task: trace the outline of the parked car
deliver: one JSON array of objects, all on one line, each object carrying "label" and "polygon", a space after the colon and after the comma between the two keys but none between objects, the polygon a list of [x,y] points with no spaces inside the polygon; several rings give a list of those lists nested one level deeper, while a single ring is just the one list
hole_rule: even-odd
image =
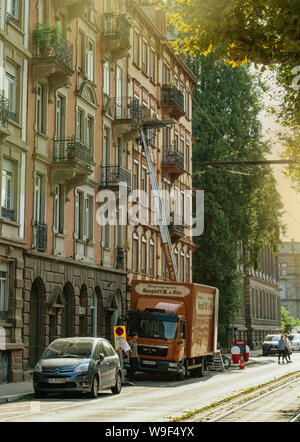
[{"label": "parked car", "polygon": [[113,394],[119,394],[121,390],[121,371],[119,357],[109,342],[103,338],[81,337],[82,338],[75,337],[73,338],[61,338],[54,341],[46,348],[34,369],[33,380],[34,390],[37,396],[41,396],[48,393],[69,392],[81,392],[86,393],[92,398],[96,398],[98,394],[99,390],[110,388]]},{"label": "parked car", "polygon": [[292,333],[292,334],[288,336],[289,341],[291,342],[292,350],[295,351],[300,351],[300,334],[298,333]]},{"label": "parked car", "polygon": [[263,356],[266,356],[270,354],[276,354],[278,353],[277,346],[280,339],[280,335],[273,335],[269,334],[271,335],[267,335],[262,345]]}]

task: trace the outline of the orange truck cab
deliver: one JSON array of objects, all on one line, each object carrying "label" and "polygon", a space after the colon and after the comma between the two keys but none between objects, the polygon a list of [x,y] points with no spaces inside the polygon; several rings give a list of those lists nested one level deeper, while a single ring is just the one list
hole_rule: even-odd
[{"label": "orange truck cab", "polygon": [[146,372],[169,373],[175,374],[179,379],[183,379],[189,371],[198,376],[203,376],[207,357],[213,355],[217,349],[218,295],[218,289],[204,285],[172,282],[158,282],[134,280],[132,284],[130,310],[128,314],[127,329],[129,337],[132,332],[138,332],[138,348],[141,370]]}]

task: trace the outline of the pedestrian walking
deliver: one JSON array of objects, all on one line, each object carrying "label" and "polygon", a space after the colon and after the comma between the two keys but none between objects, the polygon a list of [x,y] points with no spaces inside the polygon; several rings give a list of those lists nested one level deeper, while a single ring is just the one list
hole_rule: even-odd
[{"label": "pedestrian walking", "polygon": [[278,364],[280,364],[280,358],[282,358],[282,364],[284,364],[285,350],[286,346],[285,345],[284,337],[283,333],[280,337],[280,341],[279,339],[277,347],[278,353]]},{"label": "pedestrian walking", "polygon": [[284,353],[287,364],[288,363],[292,362],[290,356],[292,352],[292,347],[287,335],[285,333],[284,338],[285,348]]},{"label": "pedestrian walking", "polygon": [[132,338],[128,343],[130,347],[130,349],[128,352],[128,358],[130,366],[128,372],[129,380],[129,384],[131,385],[135,385],[134,380],[135,372],[139,370],[140,368],[139,361],[140,359],[138,354],[138,350],[137,341],[138,335],[135,331],[131,336],[132,336]]}]

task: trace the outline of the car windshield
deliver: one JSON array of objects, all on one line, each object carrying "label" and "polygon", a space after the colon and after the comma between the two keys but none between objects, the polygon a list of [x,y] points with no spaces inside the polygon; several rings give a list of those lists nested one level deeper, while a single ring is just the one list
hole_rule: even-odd
[{"label": "car windshield", "polygon": [[274,335],[276,336],[267,336],[265,339],[265,341],[278,341],[280,340],[280,336],[278,335]]},{"label": "car windshield", "polygon": [[168,340],[173,340],[176,338],[178,326],[178,316],[173,314],[168,314],[152,312],[129,312],[129,333],[133,331],[137,331],[139,338],[148,338]]},{"label": "car windshield", "polygon": [[44,352],[41,357],[41,359],[64,358],[89,358],[91,354],[93,346],[93,340],[78,340],[74,341],[66,340],[60,339],[62,340],[57,340],[50,344],[50,345]]}]

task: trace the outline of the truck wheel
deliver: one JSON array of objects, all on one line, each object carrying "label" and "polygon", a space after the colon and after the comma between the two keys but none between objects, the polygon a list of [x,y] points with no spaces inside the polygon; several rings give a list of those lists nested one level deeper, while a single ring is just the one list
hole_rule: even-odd
[{"label": "truck wheel", "polygon": [[194,371],[195,376],[199,377],[203,377],[204,376],[206,361],[207,360],[203,357],[202,356],[201,363],[202,363],[201,367],[196,368]]},{"label": "truck wheel", "polygon": [[185,379],[188,375],[188,373],[187,360],[185,359],[181,361],[181,365],[183,368],[183,370],[179,373],[177,373],[176,378],[176,379],[181,381]]}]

